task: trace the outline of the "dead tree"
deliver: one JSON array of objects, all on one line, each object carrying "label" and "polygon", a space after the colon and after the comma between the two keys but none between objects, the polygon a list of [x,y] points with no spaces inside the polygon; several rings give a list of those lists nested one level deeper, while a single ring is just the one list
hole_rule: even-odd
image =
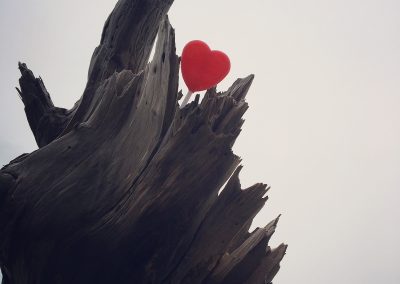
[{"label": "dead tree", "polygon": [[[21,155],[0,170],[0,264],[3,275],[3,283],[29,284],[34,283],[270,283],[277,272],[286,248],[285,244],[271,250],[267,243],[276,228],[278,218],[265,227],[249,233],[251,222],[266,201],[267,185],[258,183],[242,191],[239,180],[240,158],[230,150],[240,132],[243,121],[242,117],[249,106],[244,100],[254,76],[237,80],[227,92],[217,93],[215,89],[208,90],[201,103],[198,97],[183,109],[179,109],[177,101],[181,95],[178,91],[179,59],[175,50],[175,35],[166,15],[174,0],[120,0],[106,22],[100,44],[95,50],[90,65],[87,85],[81,98],[70,111],[54,106],[41,78],[36,78],[24,63],[19,65],[21,73],[19,94],[24,104],[28,121],[39,147],[35,152]],[[157,32],[158,40],[153,61],[147,64]],[[220,195],[218,190],[228,181]]]}]

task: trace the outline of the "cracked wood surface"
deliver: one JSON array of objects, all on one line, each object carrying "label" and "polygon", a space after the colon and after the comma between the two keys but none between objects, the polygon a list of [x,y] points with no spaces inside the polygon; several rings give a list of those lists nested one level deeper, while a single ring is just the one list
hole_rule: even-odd
[{"label": "cracked wood surface", "polygon": [[[286,244],[273,249],[267,245],[275,230],[278,218],[265,227],[248,232],[253,219],[266,202],[267,185],[260,183],[243,190],[239,182],[240,160],[231,150],[244,122],[242,117],[248,108],[245,98],[254,76],[238,79],[227,92],[217,93],[215,89],[209,89],[201,102],[199,96],[182,110],[178,106],[179,59],[175,49],[175,33],[165,15],[173,1],[149,0],[120,0],[106,22],[100,45],[95,50],[90,67],[88,84],[83,95],[71,111],[54,107],[41,79],[36,77],[23,63],[19,65],[22,74],[20,95],[24,103],[28,121],[39,147],[37,151],[19,156],[0,170],[0,265],[5,283],[270,283],[279,269],[279,264],[286,251]],[[158,40],[154,57],[151,63],[146,63],[158,29]]]}]

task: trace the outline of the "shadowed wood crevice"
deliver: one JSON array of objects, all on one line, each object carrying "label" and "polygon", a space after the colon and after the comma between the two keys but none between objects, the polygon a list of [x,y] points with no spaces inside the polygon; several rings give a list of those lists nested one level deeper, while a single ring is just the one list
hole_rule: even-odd
[{"label": "shadowed wood crevice", "polygon": [[[0,266],[5,275],[4,282],[21,284],[38,283],[269,283],[278,270],[280,261],[286,250],[285,244],[272,251],[268,244],[277,224],[277,219],[265,227],[248,232],[253,219],[266,202],[267,185],[259,183],[242,190],[239,179],[241,159],[232,152],[232,147],[241,131],[243,116],[248,108],[245,98],[253,80],[253,75],[238,80],[225,92],[218,92],[215,88],[208,90],[202,100],[198,94],[195,100],[182,109],[178,107],[179,58],[176,54],[174,31],[165,15],[173,1],[120,0],[105,25],[100,45],[95,51],[92,59],[87,87],[75,110],[66,111],[61,132],[55,140],[41,127],[34,127],[40,149],[29,154],[22,155],[0,170]],[[28,116],[31,125],[47,123],[51,126],[52,119],[43,120],[44,113],[54,107],[41,79],[36,79],[27,67],[23,65],[21,96],[26,106],[32,105],[33,114]],[[158,37],[153,60],[146,64],[157,29]]]}]

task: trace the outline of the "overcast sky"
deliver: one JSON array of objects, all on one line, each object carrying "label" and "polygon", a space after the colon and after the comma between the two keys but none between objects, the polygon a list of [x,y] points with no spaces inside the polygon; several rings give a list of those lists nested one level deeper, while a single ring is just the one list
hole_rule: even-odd
[{"label": "overcast sky", "polygon": [[[282,242],[289,243],[289,249],[274,283],[281,284],[351,284],[400,283],[400,191],[400,0],[394,0],[217,0],[176,0],[170,11],[170,19],[175,28],[178,54],[190,39],[203,39],[213,48],[225,51],[231,58],[232,72],[218,88],[225,89],[237,78],[254,73],[256,78],[248,97],[249,109],[243,131],[233,150],[243,158],[242,184],[248,186],[257,182],[265,182],[271,185],[267,206],[254,221],[256,226],[263,226],[279,214],[283,214],[280,224],[271,244],[275,246]],[[34,72],[42,77],[56,105],[69,108],[80,96],[84,88],[90,57],[99,40],[104,21],[117,0],[0,0],[0,163],[5,164],[18,155],[36,148],[23,111],[23,106],[14,90],[19,77],[17,66],[19,60],[26,62]]]}]

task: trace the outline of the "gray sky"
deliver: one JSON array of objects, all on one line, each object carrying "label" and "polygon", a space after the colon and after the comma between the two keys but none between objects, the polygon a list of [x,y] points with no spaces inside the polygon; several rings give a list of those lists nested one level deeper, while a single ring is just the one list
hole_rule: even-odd
[{"label": "gray sky", "polygon": [[[255,225],[262,226],[279,214],[283,214],[279,227],[271,243],[275,246],[282,242],[289,243],[289,250],[275,284],[332,284],[375,283],[400,284],[399,254],[400,224],[400,131],[400,0],[249,0],[245,1],[227,0],[176,0],[170,12],[171,21],[176,30],[178,53],[186,42],[193,39],[204,39],[213,48],[225,51],[231,57],[232,71],[219,89],[227,88],[236,78],[255,73],[256,79],[248,97],[250,106],[242,134],[235,147],[235,152],[243,158],[242,184],[246,186],[261,181],[272,185],[267,206],[255,220]],[[0,0],[0,92],[1,100],[0,123],[0,163],[4,164],[21,153],[33,151],[36,147],[15,89],[18,80],[17,60],[25,61],[36,74],[42,77],[57,106],[71,107],[83,92],[90,57],[99,40],[104,21],[117,0],[32,0],[26,1]]]}]

